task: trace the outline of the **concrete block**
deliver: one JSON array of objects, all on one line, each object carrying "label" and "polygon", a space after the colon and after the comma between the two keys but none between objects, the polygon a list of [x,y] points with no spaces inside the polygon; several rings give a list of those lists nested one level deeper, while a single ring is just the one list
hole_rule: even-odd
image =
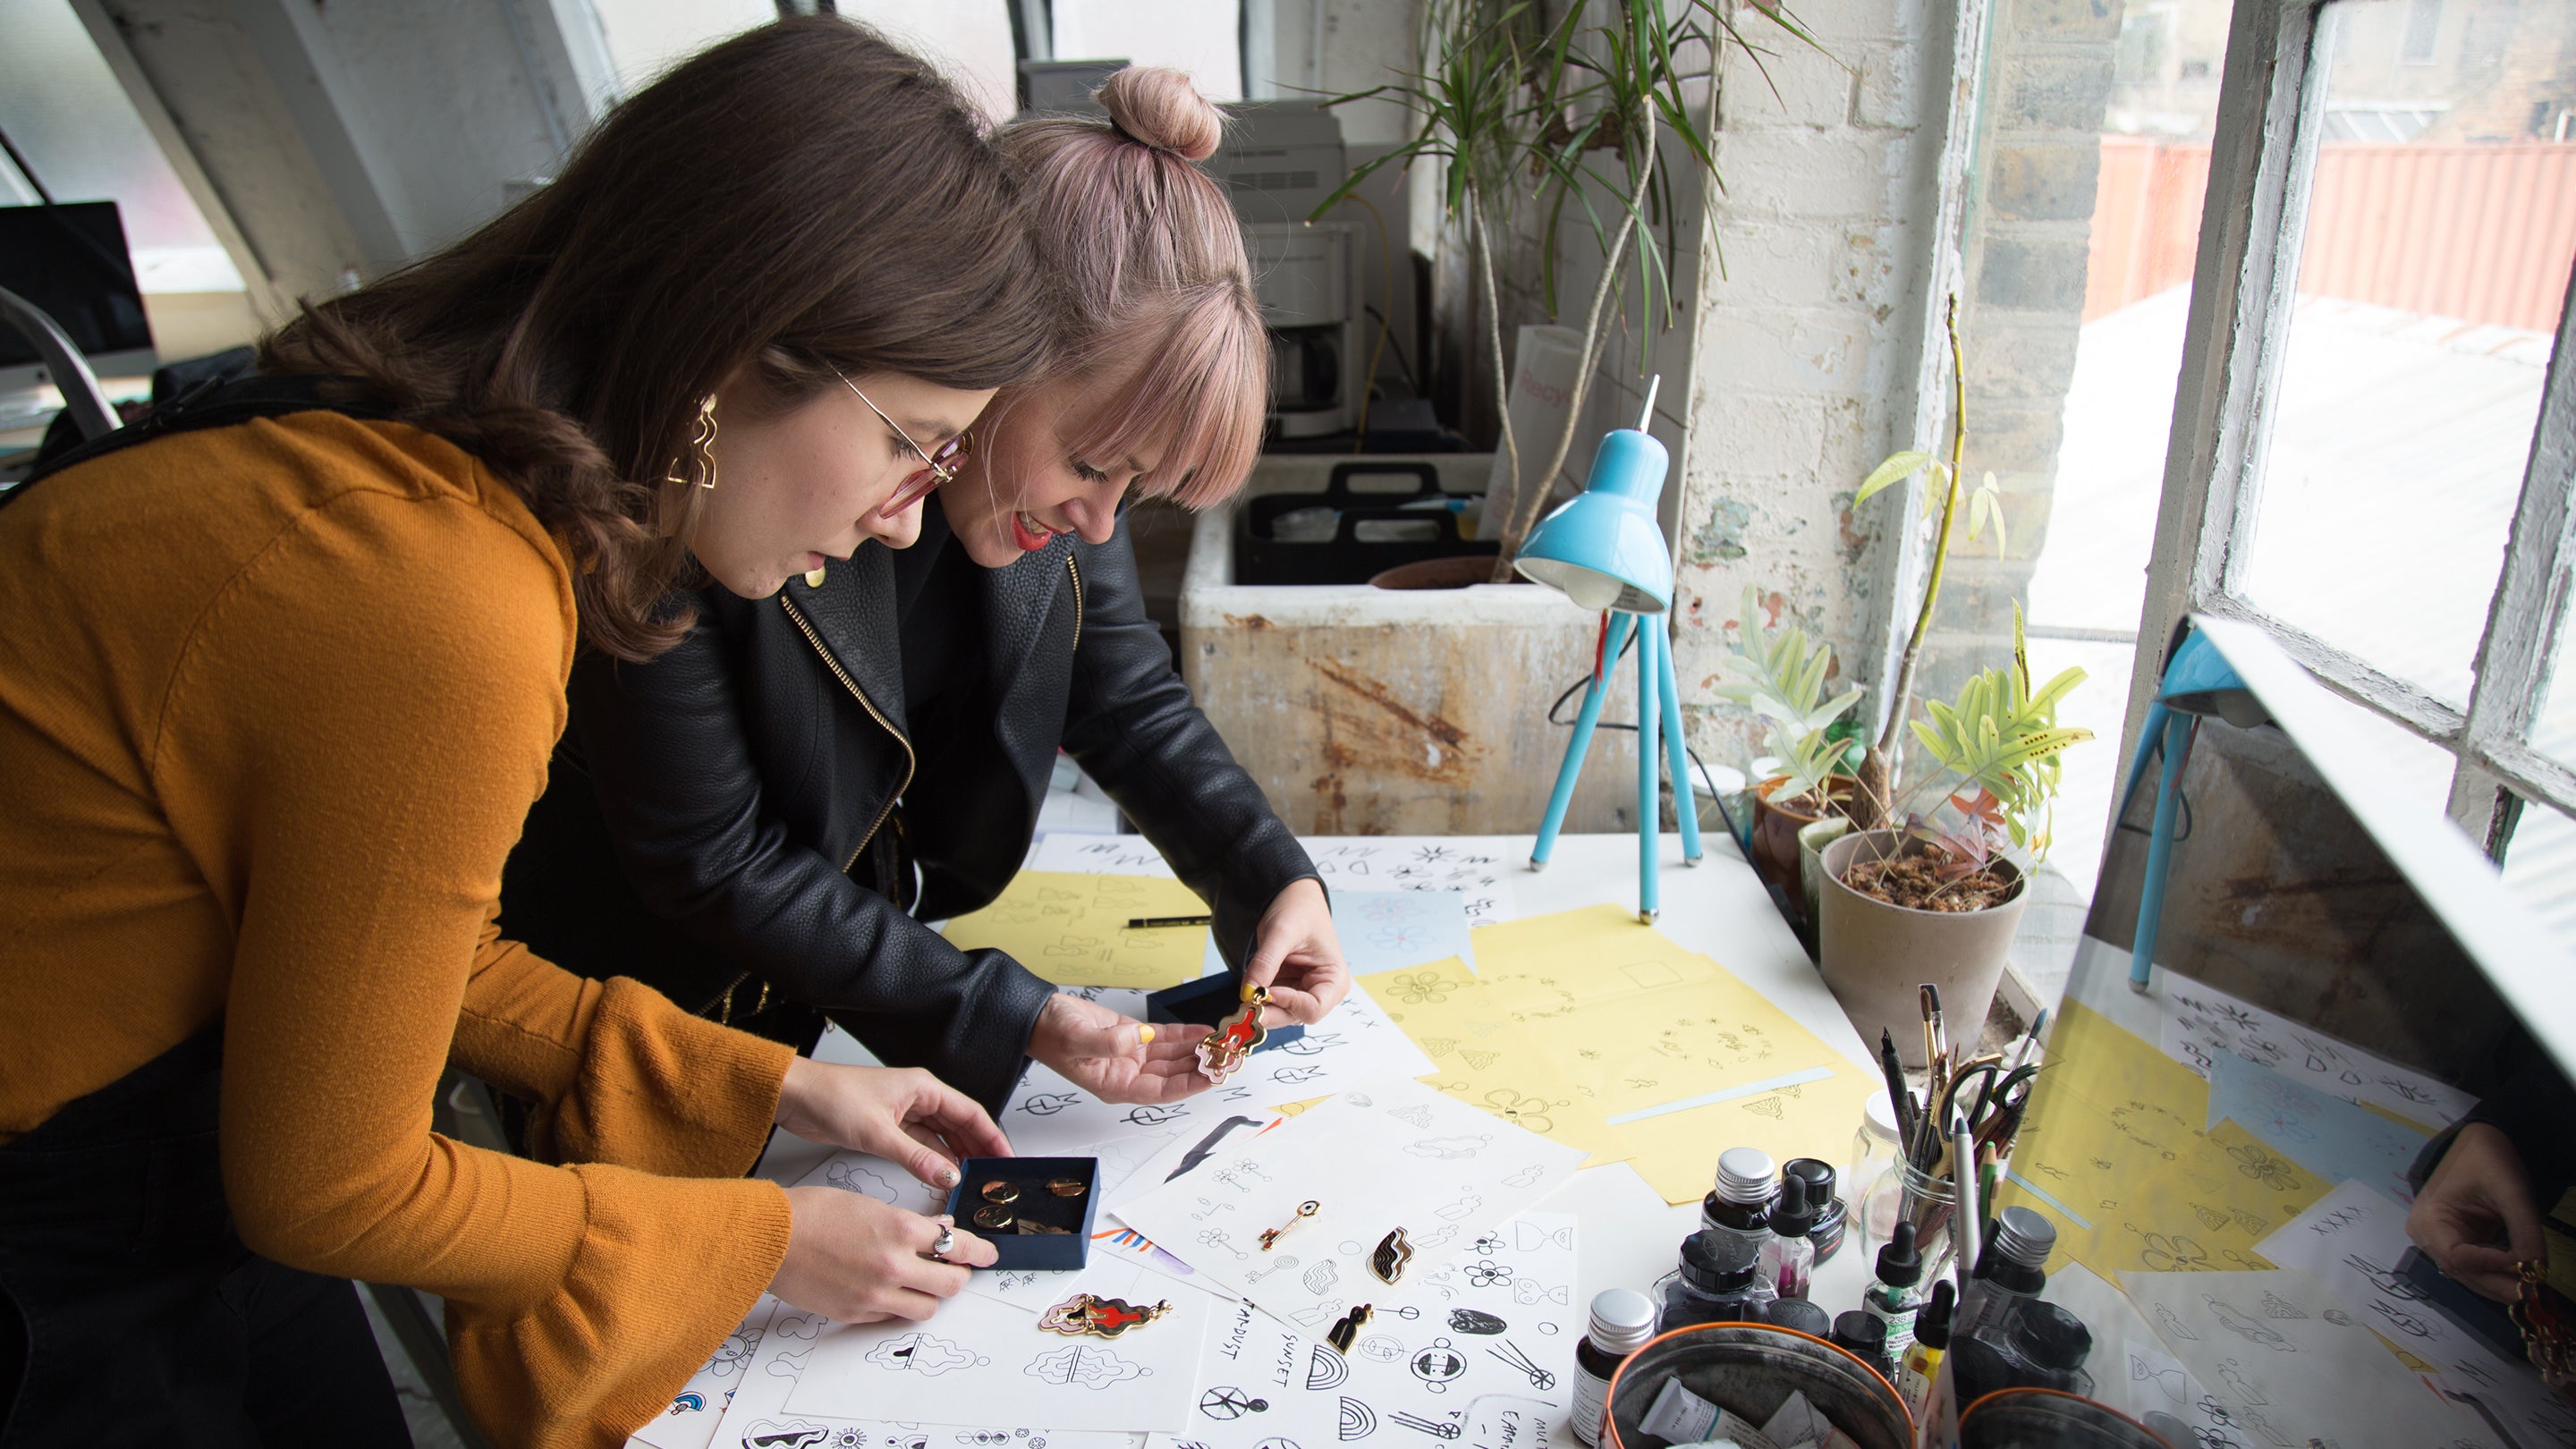
[{"label": "concrete block", "polygon": [[1997,217],[2033,221],[2087,221],[2093,215],[2099,166],[2099,143],[1996,145],[1986,188],[1989,206]]},{"label": "concrete block", "polygon": [[2064,313],[2070,320],[2080,316],[2085,291],[2088,259],[2085,242],[2072,238],[2021,238],[1996,236],[1986,241],[1978,264],[1977,298],[1980,305],[2011,309]]},{"label": "concrete block", "polygon": [[1763,58],[1759,69],[1739,54],[1732,66],[1721,101],[1721,126],[1729,130],[1782,125],[1822,128],[1843,128],[1851,118],[1856,77],[1840,47],[1829,43],[1820,49],[1786,36],[1772,54]]},{"label": "concrete block", "polygon": [[2111,42],[2117,38],[2124,12],[2123,0],[2014,0],[1997,19],[1997,34],[2028,40]]},{"label": "concrete block", "polygon": [[1785,129],[1727,132],[1716,155],[1727,189],[1723,197],[1712,198],[1710,210],[1722,232],[1734,218],[1881,218],[1893,210],[1903,147],[1878,133]]},{"label": "concrete block", "polygon": [[1699,478],[1721,475],[1813,473],[1818,468],[1820,441],[1826,429],[1826,400],[1811,396],[1727,392],[1710,387],[1703,373],[1699,400],[1692,410],[1693,426],[1686,487]]},{"label": "concrete block", "polygon": [[1922,78],[1925,56],[1919,43],[1869,47],[1848,57],[1859,71],[1852,120],[1857,126],[1904,129],[1924,124]]},{"label": "concrete block", "polygon": [[1704,348],[1696,371],[1713,388],[1725,393],[1776,394],[1856,394],[1864,383],[1871,337],[1869,320],[1844,310],[1814,309],[1766,309],[1718,337],[1702,332]]},{"label": "concrete block", "polygon": [[2061,315],[2017,318],[1983,313],[1967,356],[1967,389],[1973,422],[1984,405],[1995,403],[2044,410],[2059,409],[2071,381],[2077,344],[2076,311],[2071,303]]},{"label": "concrete block", "polygon": [[1839,278],[1845,263],[1842,253],[1852,229],[1799,222],[1769,222],[1747,219],[1730,224],[1710,239],[1708,276],[1702,296],[1716,305],[1812,305],[1840,298]]},{"label": "concrete block", "polygon": [[2102,127],[2110,92],[2112,69],[2110,50],[2105,46],[2098,54],[2021,56],[2007,60],[2002,70],[2001,102],[1990,122],[1999,131],[2030,129],[2098,132]]},{"label": "concrete block", "polygon": [[1971,400],[1968,449],[1978,468],[1992,468],[1999,472],[2051,473],[2054,469],[2063,440],[2063,415],[2061,409],[2042,407],[1988,407]]}]

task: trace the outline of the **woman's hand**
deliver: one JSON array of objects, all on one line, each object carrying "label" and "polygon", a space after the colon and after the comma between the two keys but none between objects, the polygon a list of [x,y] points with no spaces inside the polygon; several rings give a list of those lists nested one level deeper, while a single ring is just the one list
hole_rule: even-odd
[{"label": "woman's hand", "polygon": [[1291,1021],[1310,1024],[1320,1021],[1342,1002],[1350,987],[1350,976],[1323,887],[1311,877],[1291,883],[1274,900],[1257,925],[1253,952],[1244,972],[1244,983],[1270,989],[1272,1010],[1265,1013],[1264,1024],[1272,1027]]},{"label": "woman's hand", "polygon": [[845,1323],[873,1323],[891,1318],[928,1319],[942,1300],[964,1289],[972,1266],[991,1266],[999,1255],[992,1244],[958,1229],[943,1262],[927,1256],[952,1219],[911,1213],[864,1195],[828,1187],[787,1188],[792,1215],[791,1243],[768,1289],[785,1303]]},{"label": "woman's hand", "polygon": [[1197,1070],[1195,1043],[1210,1032],[1206,1026],[1148,1025],[1076,996],[1058,992],[1045,1006],[1030,1039],[1029,1055],[1107,1103],[1156,1103],[1177,1100],[1214,1085]]},{"label": "woman's hand", "polygon": [[[2406,1221],[2407,1233],[2446,1275],[2492,1300],[2511,1303],[2520,1295],[2516,1263],[2545,1258],[2542,1223],[2520,1155],[2509,1138],[2492,1124],[2472,1123],[2461,1128],[2414,1203]],[[2510,1246],[2493,1246],[2500,1237]]]},{"label": "woman's hand", "polygon": [[959,1181],[958,1163],[969,1157],[1002,1157],[1012,1155],[1006,1137],[981,1107],[923,1070],[861,1067],[822,1063],[800,1057],[791,1062],[781,1092],[776,1124],[801,1137],[882,1157],[901,1164],[924,1184],[944,1190]]}]

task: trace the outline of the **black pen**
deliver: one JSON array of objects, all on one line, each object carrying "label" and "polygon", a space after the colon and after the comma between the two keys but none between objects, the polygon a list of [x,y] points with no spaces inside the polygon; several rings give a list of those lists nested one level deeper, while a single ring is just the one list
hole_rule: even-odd
[{"label": "black pen", "polygon": [[1204,915],[1129,918],[1126,929],[1202,926],[1212,925],[1212,916]]},{"label": "black pen", "polygon": [[1883,1028],[1880,1052],[1887,1089],[1891,1100],[1891,1114],[1895,1121],[1901,1151],[1910,1159],[1915,1128],[1908,1111],[1908,1094],[1902,1069],[1890,1030]]}]

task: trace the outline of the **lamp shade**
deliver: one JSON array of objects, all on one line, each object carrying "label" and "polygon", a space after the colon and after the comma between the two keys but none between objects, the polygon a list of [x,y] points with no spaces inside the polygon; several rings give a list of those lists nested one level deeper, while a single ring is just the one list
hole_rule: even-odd
[{"label": "lamp shade", "polygon": [[1636,614],[1661,614],[1669,608],[1674,578],[1670,553],[1654,512],[1668,470],[1668,451],[1643,430],[1619,429],[1607,433],[1597,451],[1586,490],[1542,519],[1515,559],[1518,571],[1535,581],[1556,588],[1588,612],[1609,609]]}]

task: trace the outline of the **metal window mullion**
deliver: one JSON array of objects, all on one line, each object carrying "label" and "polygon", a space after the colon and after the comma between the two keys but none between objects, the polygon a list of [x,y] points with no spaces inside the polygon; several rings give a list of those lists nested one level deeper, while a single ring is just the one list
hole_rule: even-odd
[{"label": "metal window mullion", "polygon": [[[2527,749],[2528,731],[2547,695],[2565,625],[2576,558],[2576,269],[2572,269],[2505,558],[2478,652],[2459,768],[2455,774],[2448,808],[2452,817],[2500,859],[2508,841],[2513,811],[2503,792],[2540,781],[2576,781],[2569,772],[2523,774],[2521,784],[2496,762],[2539,758]],[[2541,786],[2541,798],[2576,811],[2576,787]]]},{"label": "metal window mullion", "polygon": [[2320,8],[2313,0],[2238,0],[2233,12],[2214,137],[2149,583],[2138,632],[2141,645],[2131,682],[2121,758],[2131,759],[2174,632],[2193,609],[2230,604],[2227,586],[2252,515],[2252,486],[2259,470],[2266,390],[2279,370],[2275,353],[2285,336],[2306,197],[2302,184],[2313,161],[2318,98],[2309,92]]},{"label": "metal window mullion", "polygon": [[2466,722],[2463,714],[2414,685],[2382,671],[2358,657],[2231,595],[2207,600],[2200,612],[2256,624],[2331,691],[2446,749],[2459,750]]}]

